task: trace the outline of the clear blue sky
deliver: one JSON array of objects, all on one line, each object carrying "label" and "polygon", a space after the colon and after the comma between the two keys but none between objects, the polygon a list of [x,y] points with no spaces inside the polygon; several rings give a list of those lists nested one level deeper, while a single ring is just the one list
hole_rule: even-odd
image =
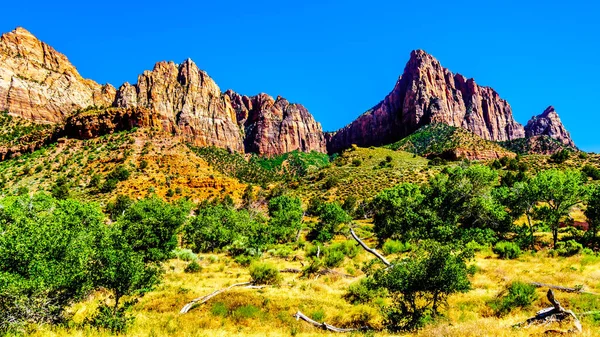
[{"label": "clear blue sky", "polygon": [[32,0],[23,5],[14,0],[3,4],[0,31],[5,32],[21,25],[68,57],[83,76],[118,86],[126,81],[135,83],[139,73],[161,60],[172,60],[178,63],[190,57],[216,81],[222,90],[230,89],[249,95],[265,92],[273,96],[280,95],[306,106],[326,130],[337,130],[380,101],[393,87],[413,49],[423,49],[437,57],[445,67],[496,89],[512,106],[516,119],[524,125],[532,115],[541,113],[548,105],[554,105],[577,145],[588,151],[600,152],[600,44],[600,4],[591,0],[547,1],[398,1],[312,1],[189,1],[148,1],[136,3],[129,1],[53,2]]}]

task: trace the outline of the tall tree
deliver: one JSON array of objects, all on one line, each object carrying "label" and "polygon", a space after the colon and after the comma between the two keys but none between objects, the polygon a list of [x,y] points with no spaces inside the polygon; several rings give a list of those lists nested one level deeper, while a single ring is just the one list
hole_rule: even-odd
[{"label": "tall tree", "polygon": [[587,218],[589,226],[587,235],[592,237],[590,239],[590,244],[594,247],[598,245],[597,237],[597,233],[600,226],[600,185],[596,185],[590,189],[589,197],[585,214]]},{"label": "tall tree", "polygon": [[563,170],[551,169],[542,171],[533,178],[531,182],[531,188],[536,189],[539,193],[539,199],[542,203],[535,208],[535,217],[545,223],[551,228],[553,236],[553,244],[555,248],[558,241],[558,231],[560,226],[560,222],[568,218],[571,208],[584,200],[586,193],[584,186],[584,179],[580,171],[572,170]]}]

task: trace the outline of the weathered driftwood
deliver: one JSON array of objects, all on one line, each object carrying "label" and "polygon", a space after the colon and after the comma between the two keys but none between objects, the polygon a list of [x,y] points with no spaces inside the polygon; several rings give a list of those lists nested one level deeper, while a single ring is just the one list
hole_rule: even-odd
[{"label": "weathered driftwood", "polygon": [[595,293],[591,292],[583,291],[583,288],[573,288],[555,285],[546,284],[542,283],[535,282],[531,282],[530,284],[538,288],[548,288],[564,292],[573,293],[577,293],[595,295],[600,296],[600,294]]},{"label": "weathered driftwood", "polygon": [[378,252],[376,250],[369,247],[361,240],[358,237],[352,228],[350,228],[350,232],[353,238],[357,241],[360,246],[368,252],[372,254],[382,261],[387,267],[391,267],[391,263],[384,257]]},{"label": "weathered driftwood", "polygon": [[298,319],[296,320],[301,319],[316,327],[326,330],[334,332],[349,332],[358,331],[359,329],[350,328],[348,329],[342,328],[338,328],[334,326],[328,324],[324,322],[320,323],[310,318],[302,313],[302,312],[299,311],[292,316]]},{"label": "weathered driftwood", "polygon": [[[578,333],[582,332],[582,327],[580,322],[576,315],[571,310],[566,310],[561,306],[559,301],[555,297],[552,289],[548,289],[547,298],[553,306],[538,311],[534,317],[530,318],[524,322],[515,325],[515,327],[528,327],[532,325],[539,325],[543,324],[546,325],[555,322],[561,322],[568,319],[573,319],[573,328],[569,329],[566,333]],[[546,332],[557,332],[562,333],[562,331],[552,330]]]},{"label": "weathered driftwood", "polygon": [[257,286],[250,282],[244,282],[242,283],[238,283],[222,289],[217,290],[207,295],[194,299],[188,303],[180,310],[180,314],[184,314],[191,310],[193,306],[197,304],[199,305],[204,303],[219,294],[229,290],[235,287],[243,287],[247,289],[260,289],[265,287],[263,286]]}]

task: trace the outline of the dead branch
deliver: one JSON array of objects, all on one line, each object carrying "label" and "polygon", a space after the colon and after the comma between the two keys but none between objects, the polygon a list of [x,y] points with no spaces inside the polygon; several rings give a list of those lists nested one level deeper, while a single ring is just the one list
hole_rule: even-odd
[{"label": "dead branch", "polygon": [[365,243],[360,240],[354,231],[353,228],[350,228],[350,232],[352,236],[359,244],[362,247],[368,252],[372,254],[382,261],[387,267],[391,267],[392,266],[390,262],[378,252],[374,249],[368,247]]},{"label": "dead branch", "polygon": [[[534,317],[530,318],[524,322],[515,325],[515,327],[528,327],[532,325],[547,325],[554,322],[561,322],[568,319],[573,319],[573,327],[566,332],[571,333],[578,333],[582,332],[582,327],[580,322],[576,315],[570,310],[566,310],[561,306],[559,301],[555,297],[552,289],[549,289],[547,295],[547,300],[554,306],[538,311]],[[554,330],[548,330],[554,332],[561,332]]]},{"label": "dead branch", "polygon": [[280,269],[280,273],[300,273],[303,272],[299,269],[291,268],[286,268],[281,270]]},{"label": "dead branch", "polygon": [[247,289],[260,289],[266,286],[257,286],[250,282],[244,282],[235,284],[234,284],[226,288],[220,289],[215,291],[210,294],[194,299],[188,303],[180,310],[180,314],[185,314],[196,304],[200,305],[206,302],[217,295],[224,292],[229,290],[235,287],[243,287]]},{"label": "dead branch", "polygon": [[297,313],[292,316],[298,319],[296,320],[301,319],[316,327],[326,330],[334,332],[342,332],[340,333],[357,331],[360,329],[349,328],[351,329],[340,328],[330,325],[324,322],[322,323],[313,320],[299,311]]},{"label": "dead branch", "polygon": [[600,296],[600,294],[595,293],[591,292],[583,291],[583,288],[573,288],[555,285],[546,284],[542,283],[534,282],[529,283],[537,288],[542,288],[540,287],[548,288],[564,292],[571,293],[575,293],[588,294],[593,295]]}]

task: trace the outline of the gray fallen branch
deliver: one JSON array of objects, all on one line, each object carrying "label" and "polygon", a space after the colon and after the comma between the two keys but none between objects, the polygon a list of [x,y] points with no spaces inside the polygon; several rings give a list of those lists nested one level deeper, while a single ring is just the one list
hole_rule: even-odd
[{"label": "gray fallen branch", "polygon": [[343,328],[338,328],[334,326],[328,324],[324,322],[320,323],[310,318],[302,313],[302,312],[299,311],[293,315],[297,320],[301,319],[316,327],[326,330],[334,332],[339,332],[343,333],[348,332],[358,331],[360,329],[351,328],[347,329]]},{"label": "gray fallen branch", "polygon": [[564,292],[573,293],[589,294],[592,295],[600,296],[600,294],[595,293],[591,292],[583,291],[583,288],[573,288],[555,285],[547,284],[536,282],[531,282],[530,284],[538,288],[545,287],[543,288],[548,288]]},{"label": "gray fallen branch", "polygon": [[570,310],[566,310],[561,306],[559,301],[555,299],[552,289],[549,289],[547,295],[549,302],[554,306],[543,309],[537,312],[535,316],[521,323],[515,325],[515,327],[528,327],[534,324],[539,325],[543,324],[547,325],[553,322],[559,322],[572,317],[574,327],[566,332],[571,333],[582,333],[582,327],[581,323],[575,314]]},{"label": "gray fallen branch", "polygon": [[350,232],[352,236],[358,243],[364,249],[368,252],[372,254],[382,261],[387,267],[391,267],[392,266],[390,262],[378,252],[376,250],[369,247],[363,242],[358,237],[354,231],[353,228],[350,228]]},{"label": "gray fallen branch", "polygon": [[197,304],[199,305],[204,303],[219,294],[229,290],[235,287],[243,287],[247,289],[260,289],[266,286],[257,286],[250,282],[244,282],[242,283],[238,283],[222,289],[217,290],[207,295],[194,299],[188,303],[180,310],[179,314],[184,314],[191,310],[193,306]]}]

